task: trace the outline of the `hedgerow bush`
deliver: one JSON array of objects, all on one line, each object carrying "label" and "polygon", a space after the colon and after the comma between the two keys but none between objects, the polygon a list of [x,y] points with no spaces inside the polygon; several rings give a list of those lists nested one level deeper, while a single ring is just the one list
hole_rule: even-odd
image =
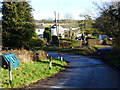
[{"label": "hedgerow bush", "polygon": [[43,34],[43,37],[46,38],[48,43],[50,43],[52,40],[52,36],[50,30],[49,32],[49,28],[45,28],[45,30]]},{"label": "hedgerow bush", "polygon": [[29,43],[29,46],[30,48],[35,47],[44,47],[46,43],[47,42],[43,39],[38,37],[32,37],[32,38]]}]

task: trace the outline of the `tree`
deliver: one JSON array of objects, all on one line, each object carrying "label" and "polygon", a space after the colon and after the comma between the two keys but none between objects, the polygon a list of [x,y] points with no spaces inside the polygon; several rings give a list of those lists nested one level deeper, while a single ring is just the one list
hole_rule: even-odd
[{"label": "tree", "polygon": [[97,29],[93,27],[94,21],[95,20],[92,20],[91,16],[88,14],[80,14],[80,17],[83,17],[85,19],[78,22],[79,23],[79,27],[83,35],[84,34],[88,34],[99,33]]},{"label": "tree", "polygon": [[46,38],[48,43],[50,43],[52,40],[52,36],[50,30],[49,32],[49,28],[45,28],[45,30],[43,34],[43,37]]},{"label": "tree", "polygon": [[32,9],[28,2],[2,2],[3,6],[2,4],[2,12],[3,18],[2,16],[3,22],[2,20],[3,35],[2,33],[3,37],[3,46],[7,47],[16,48],[25,48],[27,46],[28,42],[32,37],[35,33],[35,26],[33,17],[31,13],[32,11]]},{"label": "tree", "polygon": [[119,35],[120,31],[120,2],[115,2],[111,5],[108,6],[110,7],[102,11],[101,16],[100,17],[96,19],[95,27],[96,27],[101,31],[108,35],[109,36],[113,38],[114,45],[115,47],[120,49],[120,41],[119,43],[120,37],[120,33]]},{"label": "tree", "polygon": [[75,34],[77,30],[72,30],[72,27],[74,27],[78,28],[79,26],[78,25],[78,21],[73,19],[73,15],[71,13],[67,13],[64,17],[65,18],[64,23],[66,23],[67,28],[69,28],[69,30],[65,32],[65,33],[67,37],[67,38],[72,39],[74,39],[76,37]]}]

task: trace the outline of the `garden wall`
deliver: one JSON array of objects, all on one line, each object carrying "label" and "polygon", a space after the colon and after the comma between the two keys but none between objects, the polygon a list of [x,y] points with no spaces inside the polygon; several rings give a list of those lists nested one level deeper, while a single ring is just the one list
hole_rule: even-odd
[{"label": "garden wall", "polygon": [[100,44],[100,40],[98,39],[88,39],[88,46],[99,45]]}]

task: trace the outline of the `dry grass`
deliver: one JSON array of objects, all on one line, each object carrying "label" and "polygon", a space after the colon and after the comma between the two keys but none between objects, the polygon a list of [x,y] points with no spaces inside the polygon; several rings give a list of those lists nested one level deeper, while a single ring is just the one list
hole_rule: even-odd
[{"label": "dry grass", "polygon": [[46,52],[41,50],[39,51],[29,51],[22,49],[24,50],[14,50],[2,51],[2,53],[0,53],[1,55],[9,53],[14,53],[16,57],[21,61],[19,62],[25,63],[29,63],[27,62],[32,63],[34,61],[39,60],[37,59],[42,60],[43,60],[47,58],[46,53]]}]

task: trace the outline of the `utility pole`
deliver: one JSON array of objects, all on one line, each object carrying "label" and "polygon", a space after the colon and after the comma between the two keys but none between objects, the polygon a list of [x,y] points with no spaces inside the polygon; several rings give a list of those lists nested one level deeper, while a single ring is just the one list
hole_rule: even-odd
[{"label": "utility pole", "polygon": [[56,15],[56,11],[54,11],[55,19],[55,25],[57,22]]},{"label": "utility pole", "polygon": [[57,31],[58,33],[57,28],[57,22],[56,15],[56,11],[54,11],[55,17],[55,19],[56,31],[58,37],[58,34]]},{"label": "utility pole", "polygon": [[58,15],[58,46],[60,46],[59,43],[59,12]]},{"label": "utility pole", "polygon": [[57,16],[56,13],[56,11],[54,11],[55,16],[55,20],[56,30],[58,41],[58,47],[59,45],[59,12],[58,15],[58,22],[56,16]]},{"label": "utility pole", "polygon": [[58,38],[59,36],[59,12],[58,14]]}]

